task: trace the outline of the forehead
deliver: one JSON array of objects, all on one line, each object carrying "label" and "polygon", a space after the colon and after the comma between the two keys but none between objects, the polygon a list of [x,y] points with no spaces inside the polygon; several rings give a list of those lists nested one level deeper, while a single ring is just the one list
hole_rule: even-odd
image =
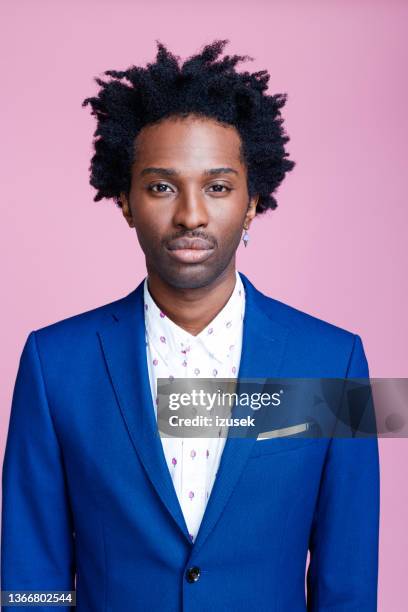
[{"label": "forehead", "polygon": [[209,118],[199,118],[195,117],[177,118],[172,117],[164,120],[157,124],[145,126],[138,135],[135,142],[135,165],[154,164],[191,167],[203,165],[224,165],[228,162],[237,165],[241,165],[241,139],[237,130],[232,126],[224,126]]}]

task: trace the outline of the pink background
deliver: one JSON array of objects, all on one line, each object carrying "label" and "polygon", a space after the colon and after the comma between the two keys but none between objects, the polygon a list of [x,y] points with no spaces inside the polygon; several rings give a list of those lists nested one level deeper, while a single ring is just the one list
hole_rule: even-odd
[{"label": "pink background", "polygon": [[[250,55],[256,59],[241,66],[251,70],[267,68],[271,72],[270,91],[290,94],[283,111],[290,140],[287,148],[297,165],[277,192],[279,208],[252,223],[250,247],[239,249],[238,266],[263,292],[362,336],[373,377],[407,377],[407,175],[408,109],[406,72],[408,3],[402,1],[290,1],[214,2],[165,2],[95,1],[59,2],[3,0],[0,10],[1,77],[2,199],[1,250],[3,294],[1,382],[1,452],[5,441],[13,386],[23,344],[30,331],[128,294],[144,276],[144,262],[136,237],[112,202],[94,203],[88,176],[94,120],[80,102],[97,91],[92,79],[107,69],[122,69],[154,59],[157,38],[183,58],[216,38],[230,38],[227,51]],[[407,533],[408,498],[405,471],[408,458],[408,440],[380,440],[382,484],[379,611],[406,611]]]}]

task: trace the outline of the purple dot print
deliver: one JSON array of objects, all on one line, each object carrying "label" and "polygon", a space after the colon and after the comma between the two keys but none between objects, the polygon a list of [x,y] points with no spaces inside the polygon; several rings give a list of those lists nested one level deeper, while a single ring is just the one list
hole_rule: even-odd
[{"label": "purple dot print", "polygon": [[158,364],[158,360],[159,359],[155,358],[153,360],[153,365],[157,366]]},{"label": "purple dot print", "polygon": [[148,304],[145,304],[145,309],[147,312],[148,308]]},{"label": "purple dot print", "polygon": [[236,368],[234,365],[232,368],[232,373],[235,374],[236,372]]},{"label": "purple dot print", "polygon": [[187,366],[187,362],[185,359],[182,363],[182,364],[185,368]]},{"label": "purple dot print", "polygon": [[160,312],[160,316],[161,318],[165,318],[165,314],[161,311]]},{"label": "purple dot print", "polygon": [[226,327],[229,328],[231,327],[232,323],[233,322],[229,321],[226,323]]},{"label": "purple dot print", "polygon": [[206,456],[208,459],[209,455],[209,451],[207,448],[206,452]]},{"label": "purple dot print", "polygon": [[208,334],[212,334],[213,332],[213,328],[212,327],[208,329]]},{"label": "purple dot print", "polygon": [[193,459],[196,455],[196,451],[193,449],[190,454]]},{"label": "purple dot print", "polygon": [[190,499],[193,499],[194,495],[194,492],[192,491],[190,491],[188,495]]},{"label": "purple dot print", "polygon": [[213,374],[214,378],[216,375],[217,377],[218,371],[217,369],[213,369]]},{"label": "purple dot print", "polygon": [[166,343],[166,339],[163,335],[162,337],[161,335],[160,340],[162,343]]},{"label": "purple dot print", "polygon": [[174,467],[177,463],[177,460],[174,456],[172,459],[172,463]]},{"label": "purple dot print", "polygon": [[199,368],[195,368],[194,370],[194,374],[197,375],[201,372],[200,371]]}]

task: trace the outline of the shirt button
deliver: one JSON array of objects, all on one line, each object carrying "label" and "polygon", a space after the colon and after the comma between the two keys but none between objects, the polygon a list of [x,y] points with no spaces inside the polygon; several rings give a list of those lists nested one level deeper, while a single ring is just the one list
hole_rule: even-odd
[{"label": "shirt button", "polygon": [[196,566],[189,568],[186,573],[186,578],[189,583],[193,583],[198,581],[200,576],[200,568]]}]

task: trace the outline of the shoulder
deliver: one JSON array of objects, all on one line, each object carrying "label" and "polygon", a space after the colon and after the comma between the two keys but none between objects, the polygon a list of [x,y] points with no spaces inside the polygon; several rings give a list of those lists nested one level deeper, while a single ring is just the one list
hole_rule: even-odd
[{"label": "shoulder", "polygon": [[330,337],[334,339],[345,338],[352,338],[356,335],[354,331],[342,327],[330,321],[318,317],[310,313],[301,310],[293,306],[263,294],[262,295],[264,308],[269,317],[295,331],[302,336],[326,337]]},{"label": "shoulder", "polygon": [[289,304],[267,295],[254,286],[244,274],[240,273],[242,279],[249,299],[248,303],[255,303],[270,318],[277,323],[294,331],[302,336],[325,337],[330,337],[335,339],[342,338],[353,338],[356,334],[352,331],[339,326],[332,322],[318,317],[310,313],[301,310]]},{"label": "shoulder", "polygon": [[88,340],[94,339],[98,331],[103,327],[111,323],[134,304],[134,300],[137,289],[135,289],[128,294],[112,301],[56,321],[42,327],[36,329],[32,332],[36,336],[37,342],[45,348],[56,347],[61,347],[61,349],[68,346],[79,345],[84,346]]},{"label": "shoulder", "polygon": [[365,370],[366,363],[362,341],[358,333],[353,330],[347,329],[264,294],[245,279],[249,297],[247,304],[260,309],[276,325],[280,327],[281,337],[285,339],[286,346],[285,353],[285,364],[295,369],[299,367],[302,372],[321,372],[328,376],[336,376],[348,370],[353,360],[357,359],[359,363],[363,365]]}]

